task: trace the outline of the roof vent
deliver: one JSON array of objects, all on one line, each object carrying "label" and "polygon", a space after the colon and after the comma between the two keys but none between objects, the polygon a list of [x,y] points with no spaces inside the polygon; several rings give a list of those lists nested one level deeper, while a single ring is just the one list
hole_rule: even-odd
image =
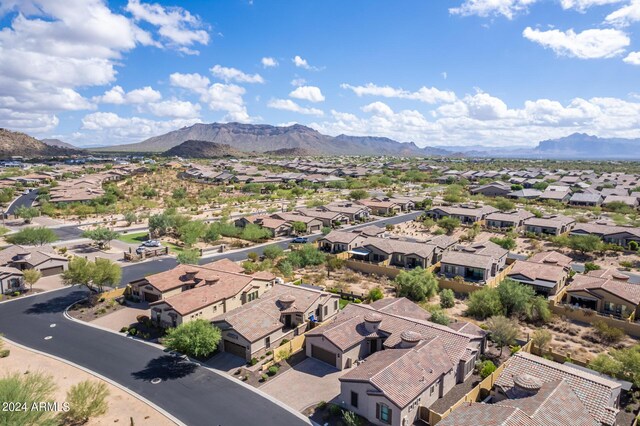
[{"label": "roof vent", "polygon": [[543,263],[550,264],[557,264],[558,262],[558,260],[556,259],[545,259],[544,258]]},{"label": "roof vent", "polygon": [[534,376],[527,373],[523,373],[518,375],[513,376],[514,386],[519,390],[524,391],[528,393],[536,393],[542,386],[542,381],[538,378]]},{"label": "roof vent", "polygon": [[422,339],[422,337],[420,333],[413,331],[407,330],[402,332],[400,336],[401,342],[401,348],[408,348],[416,346]]},{"label": "roof vent", "polygon": [[623,274],[619,272],[616,272],[612,274],[612,278],[616,280],[624,281],[628,281],[629,277],[628,275]]}]

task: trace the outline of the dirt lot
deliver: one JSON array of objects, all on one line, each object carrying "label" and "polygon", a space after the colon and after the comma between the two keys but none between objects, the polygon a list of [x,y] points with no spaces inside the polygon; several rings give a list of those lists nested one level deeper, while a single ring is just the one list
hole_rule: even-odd
[{"label": "dirt lot", "polygon": [[[5,342],[5,347],[11,351],[10,357],[0,359],[0,370],[5,374],[16,372],[23,374],[38,371],[52,376],[57,386],[55,397],[55,402],[64,402],[67,390],[72,386],[84,380],[100,380],[92,375],[72,366],[45,356],[31,352]],[[155,426],[174,425],[174,423],[148,405],[116,387],[108,384],[110,395],[108,399],[109,408],[106,414],[95,419],[91,419],[85,424],[91,426],[104,425],[127,425],[131,424]]]},{"label": "dirt lot", "polygon": [[345,267],[340,270],[331,272],[330,277],[327,277],[327,271],[325,266],[318,266],[316,267],[308,267],[295,272],[293,279],[296,280],[301,278],[305,284],[310,284],[324,287],[325,288],[337,288],[345,292],[366,295],[372,289],[380,286],[385,297],[395,297],[395,288],[391,279],[374,275],[368,275],[353,271]]}]

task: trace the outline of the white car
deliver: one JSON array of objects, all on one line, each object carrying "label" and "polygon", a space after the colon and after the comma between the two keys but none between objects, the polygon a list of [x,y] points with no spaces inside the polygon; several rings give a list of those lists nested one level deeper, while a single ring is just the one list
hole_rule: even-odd
[{"label": "white car", "polygon": [[141,246],[148,247],[160,247],[162,246],[160,241],[156,240],[149,240],[142,243]]}]

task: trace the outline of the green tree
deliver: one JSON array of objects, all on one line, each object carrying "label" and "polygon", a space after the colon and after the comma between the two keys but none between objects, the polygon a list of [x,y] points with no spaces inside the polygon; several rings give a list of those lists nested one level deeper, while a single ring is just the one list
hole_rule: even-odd
[{"label": "green tree", "polygon": [[585,274],[591,271],[598,270],[602,269],[601,268],[600,266],[594,263],[590,262],[587,262],[584,264]]},{"label": "green tree", "polygon": [[493,316],[486,321],[487,328],[490,333],[490,338],[496,345],[500,347],[500,356],[502,355],[503,349],[506,346],[514,345],[519,332],[519,327],[516,321],[502,316]]},{"label": "green tree", "polygon": [[376,287],[372,289],[371,289],[368,294],[368,298],[370,302],[374,302],[383,298],[384,296],[382,289],[380,287]]},{"label": "green tree", "polygon": [[355,189],[349,192],[349,199],[356,201],[364,199],[369,197],[369,196],[368,192],[362,189]]},{"label": "green tree", "polygon": [[221,338],[221,332],[219,328],[211,325],[209,321],[202,319],[196,319],[196,320],[181,324],[177,327],[168,329],[163,341],[167,348],[192,356],[199,358],[207,357],[215,351]]},{"label": "green tree", "polygon": [[534,332],[532,337],[533,345],[538,348],[542,351],[544,351],[551,341],[553,337],[550,331],[543,329],[539,329]]},{"label": "green tree", "polygon": [[290,261],[286,260],[283,260],[278,263],[277,267],[280,272],[286,277],[290,277],[293,273],[293,267]]},{"label": "green tree", "polygon": [[242,230],[239,237],[246,240],[254,242],[258,242],[266,240],[273,236],[272,231],[266,228],[263,228],[258,225],[254,224],[248,224]]},{"label": "green tree", "polygon": [[196,249],[186,249],[180,252],[179,252],[176,259],[179,264],[187,264],[198,265],[200,258],[200,250]]},{"label": "green tree", "polygon": [[74,257],[69,263],[68,269],[62,273],[62,277],[63,283],[67,285],[78,285],[83,286],[92,291],[96,291],[101,292],[106,285],[112,287],[119,284],[122,276],[122,270],[120,266],[108,259],[98,258],[92,261],[82,257]]},{"label": "green tree", "polygon": [[636,345],[622,349],[611,349],[608,354],[600,354],[590,363],[589,367],[602,373],[610,375],[614,377],[632,382],[636,388],[640,386],[640,345]]},{"label": "green tree", "polygon": [[345,264],[345,260],[341,259],[334,255],[329,255],[331,256],[327,256],[326,261],[327,277],[329,278],[330,277],[330,273],[333,271],[339,270],[343,268]]},{"label": "green tree", "polygon": [[274,260],[283,255],[283,249],[279,245],[272,245],[267,246],[263,249],[263,253],[265,257],[269,259]]},{"label": "green tree", "polygon": [[327,226],[323,226],[321,230],[321,233],[324,235],[326,235],[330,233],[332,229],[332,228]]},{"label": "green tree", "polygon": [[451,234],[456,228],[460,226],[460,220],[456,218],[452,217],[444,217],[437,221],[438,226],[443,229],[449,234]]},{"label": "green tree", "polygon": [[292,266],[296,268],[303,268],[307,266],[315,266],[323,264],[326,258],[326,254],[315,247],[311,244],[305,244],[298,250],[291,251],[287,255],[287,259]]},{"label": "green tree", "polygon": [[27,269],[23,271],[24,280],[29,286],[30,287],[30,291],[32,291],[33,287],[34,284],[40,279],[42,275],[41,272],[35,269]]},{"label": "green tree", "polygon": [[[24,403],[26,407],[30,407],[34,404],[38,405],[44,402],[54,403],[56,386],[52,376],[37,372],[31,372],[27,374],[16,373],[3,376],[0,380],[0,401],[5,402],[15,402]],[[55,426],[59,425],[59,421],[55,412],[47,410],[0,410],[0,425],[23,426]]]},{"label": "green tree", "polygon": [[58,238],[53,230],[45,227],[27,227],[13,234],[6,236],[6,240],[12,244],[23,245],[36,245],[40,246],[46,244],[54,243]]},{"label": "green tree", "polygon": [[31,223],[32,219],[40,215],[40,211],[34,207],[21,206],[16,209],[15,214],[18,218],[19,217],[24,220],[25,223]]},{"label": "green tree", "polygon": [[111,241],[118,238],[120,234],[113,230],[103,226],[99,226],[91,230],[87,230],[82,233],[82,237],[90,239],[98,244],[98,247],[103,248],[108,248]]},{"label": "green tree", "polygon": [[589,253],[601,250],[603,244],[599,237],[595,235],[575,235],[569,237],[568,242],[568,247],[583,254]]},{"label": "green tree", "polygon": [[480,375],[482,379],[486,378],[494,372],[497,368],[494,363],[490,360],[485,360],[479,364],[478,369]]},{"label": "green tree", "polygon": [[438,309],[431,312],[431,316],[428,321],[442,325],[449,325],[450,321],[449,317],[446,314],[442,309]]},{"label": "green tree", "polygon": [[204,235],[207,228],[207,225],[203,222],[199,220],[193,220],[195,221],[190,221],[181,226],[178,230],[179,237],[182,242],[188,247],[192,247],[198,240],[198,239]]},{"label": "green tree", "polygon": [[68,424],[85,424],[90,418],[100,416],[106,413],[108,409],[108,403],[107,399],[110,393],[106,383],[86,380],[72,386],[68,391],[66,401],[69,405],[69,410],[62,415]]},{"label": "green tree", "polygon": [[440,306],[444,309],[451,308],[455,306],[455,297],[454,292],[450,289],[442,289],[440,292]]},{"label": "green tree", "polygon": [[130,211],[129,211],[124,214],[124,219],[127,224],[127,226],[130,226],[138,221],[138,217],[137,216],[134,212]]},{"label": "green tree", "polygon": [[515,204],[513,201],[503,198],[499,197],[494,201],[493,206],[499,210],[502,211],[511,211],[515,209]]},{"label": "green tree", "polygon": [[484,319],[493,316],[503,314],[504,310],[497,290],[494,288],[485,287],[470,294],[467,306],[467,314],[480,319]]},{"label": "green tree", "polygon": [[438,289],[438,282],[432,273],[419,267],[418,267],[409,271],[401,271],[395,279],[396,288],[399,297],[406,297],[414,301],[422,301],[430,298],[434,296]]},{"label": "green tree", "polygon": [[515,249],[517,245],[516,241],[512,238],[508,237],[500,238],[496,237],[492,237],[491,236],[490,241],[498,245],[504,249],[507,250],[511,250]]},{"label": "green tree", "polygon": [[531,287],[508,278],[502,281],[497,287],[498,294],[506,316],[519,315],[523,314],[527,311],[527,307],[533,297],[535,297],[535,290]]},{"label": "green tree", "polygon": [[299,221],[295,221],[292,223],[292,227],[296,235],[301,235],[306,233],[307,231],[307,225],[303,222]]}]

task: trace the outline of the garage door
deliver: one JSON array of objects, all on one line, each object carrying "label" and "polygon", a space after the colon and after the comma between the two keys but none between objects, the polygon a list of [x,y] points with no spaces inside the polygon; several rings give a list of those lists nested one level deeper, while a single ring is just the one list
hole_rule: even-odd
[{"label": "garage door", "polygon": [[40,270],[41,273],[43,277],[45,277],[59,274],[63,273],[63,266],[59,265],[61,266],[57,266],[48,268],[44,268]]},{"label": "garage door", "polygon": [[336,365],[336,354],[329,351],[318,346],[312,345],[312,352],[311,350],[312,357],[318,359],[335,367]]},{"label": "garage door", "polygon": [[228,352],[232,354],[240,357],[244,359],[246,359],[246,348],[243,346],[228,340],[224,340],[224,348],[225,352]]},{"label": "garage door", "polygon": [[154,302],[160,299],[160,296],[152,293],[146,292],[143,293],[144,299],[145,301],[150,302]]}]

